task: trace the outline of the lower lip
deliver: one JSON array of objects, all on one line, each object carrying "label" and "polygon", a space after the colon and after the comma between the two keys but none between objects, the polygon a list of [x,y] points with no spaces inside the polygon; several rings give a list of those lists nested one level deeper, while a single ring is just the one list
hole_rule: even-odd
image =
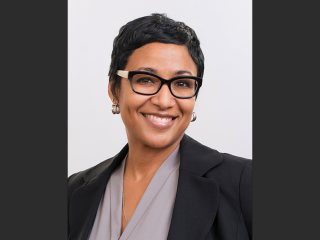
[{"label": "lower lip", "polygon": [[176,118],[170,121],[166,122],[159,122],[155,120],[148,118],[143,115],[143,116],[147,121],[148,119],[149,124],[150,122],[152,126],[159,129],[165,129],[171,127],[173,125]]}]

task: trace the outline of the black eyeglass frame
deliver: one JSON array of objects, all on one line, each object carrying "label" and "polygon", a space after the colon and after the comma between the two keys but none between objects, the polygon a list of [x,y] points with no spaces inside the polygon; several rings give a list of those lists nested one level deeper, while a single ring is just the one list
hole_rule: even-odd
[{"label": "black eyeglass frame", "polygon": [[[118,70],[116,74],[121,77],[126,78],[130,81],[130,84],[133,91],[138,94],[145,95],[154,95],[158,93],[163,85],[166,84],[167,84],[169,89],[171,93],[174,97],[182,99],[186,99],[194,97],[198,92],[200,88],[202,85],[202,78],[193,76],[180,76],[169,79],[165,79],[155,74],[149,72],[141,71],[128,71]],[[157,78],[161,81],[161,83],[158,89],[155,93],[141,93],[136,91],[133,87],[132,81],[132,77],[137,74],[144,74],[156,77]],[[171,89],[171,82],[175,81],[173,80],[183,79],[187,79],[193,79],[197,81],[198,85],[197,89],[193,95],[192,96],[184,97],[177,96],[174,94],[173,93]],[[127,74],[127,78],[126,76],[123,76]]]}]

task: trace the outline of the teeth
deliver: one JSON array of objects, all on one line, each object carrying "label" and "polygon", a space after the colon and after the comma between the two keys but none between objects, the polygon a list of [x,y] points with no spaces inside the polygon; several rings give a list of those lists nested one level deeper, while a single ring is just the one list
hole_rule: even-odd
[{"label": "teeth", "polygon": [[164,123],[168,122],[172,120],[172,118],[160,118],[153,115],[145,115],[146,117],[154,120],[158,122]]}]

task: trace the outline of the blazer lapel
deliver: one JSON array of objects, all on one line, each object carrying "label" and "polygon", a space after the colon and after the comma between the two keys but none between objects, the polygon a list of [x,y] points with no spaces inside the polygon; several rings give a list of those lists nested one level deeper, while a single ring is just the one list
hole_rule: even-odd
[{"label": "blazer lapel", "polygon": [[113,158],[107,161],[102,162],[100,167],[96,167],[89,169],[89,171],[85,173],[84,178],[85,183],[74,192],[71,198],[70,203],[69,216],[73,216],[72,217],[69,222],[71,231],[69,236],[69,240],[87,240],[93,225],[95,219],[96,213],[100,203],[102,197],[104,193],[108,182],[112,173],[116,168],[122,161],[126,155],[128,151],[128,144],[120,151],[120,153]]},{"label": "blazer lapel", "polygon": [[179,176],[176,198],[170,227],[167,240],[199,240],[204,239],[213,223],[215,218],[218,205],[219,189],[217,183],[213,180],[203,177],[206,172],[217,165],[222,161],[222,157],[219,152],[202,145],[185,134],[180,144],[180,150],[181,158]]}]

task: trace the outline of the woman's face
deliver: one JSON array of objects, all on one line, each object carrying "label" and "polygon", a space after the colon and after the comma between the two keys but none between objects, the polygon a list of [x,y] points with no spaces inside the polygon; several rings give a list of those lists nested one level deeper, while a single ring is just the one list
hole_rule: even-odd
[{"label": "woman's face", "polygon": [[[159,92],[154,95],[148,96],[135,93],[131,88],[129,79],[121,78],[121,87],[118,96],[121,117],[125,125],[129,143],[140,144],[154,148],[163,148],[168,147],[180,141],[184,133],[190,122],[195,102],[195,97],[188,99],[179,99],[174,97],[171,93],[167,85],[163,85]],[[135,50],[129,59],[125,69],[117,69],[128,71],[144,71],[151,72],[163,78],[168,79],[178,76],[188,75],[197,76],[197,67],[188,52],[187,47],[179,45],[159,43],[158,42],[145,45]],[[111,93],[109,85],[109,92],[110,98],[114,98]]]}]

